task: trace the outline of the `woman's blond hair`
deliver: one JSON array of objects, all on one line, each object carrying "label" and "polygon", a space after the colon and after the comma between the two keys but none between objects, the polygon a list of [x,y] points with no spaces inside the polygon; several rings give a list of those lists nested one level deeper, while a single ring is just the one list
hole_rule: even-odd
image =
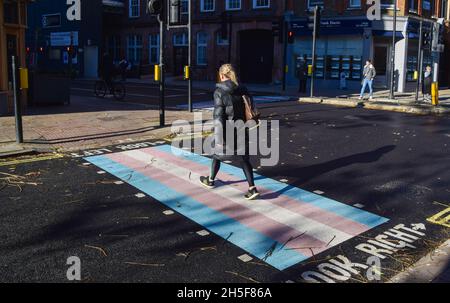
[{"label": "woman's blond hair", "polygon": [[220,67],[219,72],[219,74],[225,76],[237,85],[239,85],[236,71],[234,67],[230,64],[224,64]]}]

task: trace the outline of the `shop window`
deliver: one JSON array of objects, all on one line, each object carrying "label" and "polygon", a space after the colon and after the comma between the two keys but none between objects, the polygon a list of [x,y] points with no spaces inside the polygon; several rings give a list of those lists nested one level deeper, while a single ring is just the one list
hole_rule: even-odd
[{"label": "shop window", "polygon": [[149,36],[149,63],[152,64],[159,64],[159,55],[160,43],[159,34],[154,34]]},{"label": "shop window", "polygon": [[132,35],[127,37],[127,54],[128,60],[132,62],[134,64],[139,64],[141,60],[142,56],[142,36],[138,35]]}]

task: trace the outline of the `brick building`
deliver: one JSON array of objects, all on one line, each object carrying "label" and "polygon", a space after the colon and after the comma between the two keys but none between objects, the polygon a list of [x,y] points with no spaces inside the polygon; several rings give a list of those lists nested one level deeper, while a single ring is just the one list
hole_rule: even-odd
[{"label": "brick building", "polygon": [[[308,13],[316,4],[323,7],[320,38],[317,43],[317,79],[318,87],[325,86],[332,86],[339,87],[339,77],[342,72],[346,74],[350,89],[356,89],[360,86],[361,70],[365,60],[372,59],[378,72],[375,82],[376,87],[389,87],[390,79],[392,37],[393,33],[393,0],[381,0],[382,20],[368,20],[367,15],[368,6],[364,0],[306,0],[295,2],[294,9],[295,14],[290,23],[296,36],[296,42],[288,49],[288,64],[292,67],[288,77],[289,83],[295,83],[295,68],[306,61],[311,62],[311,31],[308,27]],[[413,77],[418,58],[419,18],[424,17],[424,32],[430,32],[438,17],[445,17],[445,13],[448,3],[444,0],[398,0],[398,10],[395,57],[395,72],[397,91],[403,92],[415,86]],[[424,65],[430,65],[434,62],[439,61],[439,55],[433,54],[429,51],[424,51]]]},{"label": "brick building", "polygon": [[[215,80],[217,68],[221,63],[230,62],[238,66],[242,80],[246,82],[265,83],[280,81],[282,77],[283,55],[283,44],[273,37],[272,28],[272,22],[277,20],[292,8],[293,1],[269,0],[193,0],[193,75],[195,79]],[[105,27],[105,44],[117,60],[125,56],[136,65],[141,64],[140,73],[150,73],[153,65],[159,62],[159,28],[156,18],[146,13],[146,0],[125,0],[125,13],[120,17],[110,21]],[[165,47],[167,70],[174,75],[181,75],[183,66],[187,64],[188,50],[188,38],[187,31],[182,29],[174,29],[167,32]],[[221,33],[223,12],[231,16],[231,39],[223,39]],[[182,1],[184,17],[187,18],[187,1]]]},{"label": "brick building", "polygon": [[[12,87],[11,56],[15,56],[17,58],[16,63],[17,67],[25,67],[25,33],[27,25],[27,20],[26,16],[27,12],[27,3],[30,1],[22,0],[15,1],[9,0],[0,0],[0,115],[2,114],[11,113],[13,108]],[[27,99],[25,94],[20,94],[19,97],[21,102],[25,107]]]}]

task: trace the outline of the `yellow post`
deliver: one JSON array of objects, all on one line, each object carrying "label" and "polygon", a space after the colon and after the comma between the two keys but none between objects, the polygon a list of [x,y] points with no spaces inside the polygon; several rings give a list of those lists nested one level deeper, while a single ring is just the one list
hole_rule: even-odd
[{"label": "yellow post", "polygon": [[413,80],[417,80],[418,78],[418,71],[414,71]]},{"label": "yellow post", "polygon": [[312,65],[308,65],[308,76],[311,76],[312,74],[313,66]]},{"label": "yellow post", "polygon": [[28,73],[28,69],[26,68],[19,68],[20,76],[20,89],[27,89],[29,88]]},{"label": "yellow post", "polygon": [[154,68],[154,80],[157,82],[161,81],[161,70],[159,65],[155,65]]},{"label": "yellow post", "polygon": [[189,66],[185,66],[184,69],[184,79],[186,80],[190,79],[190,68]]},{"label": "yellow post", "polygon": [[432,101],[432,105],[436,106],[439,105],[439,98],[438,83],[433,81],[431,89]]},{"label": "yellow post", "polygon": [[289,71],[289,67],[287,64],[285,67],[285,73],[287,74]]}]

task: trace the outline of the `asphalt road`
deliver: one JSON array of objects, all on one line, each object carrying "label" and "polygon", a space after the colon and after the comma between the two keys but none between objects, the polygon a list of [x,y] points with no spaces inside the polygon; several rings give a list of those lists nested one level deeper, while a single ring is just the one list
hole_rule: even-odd
[{"label": "asphalt road", "polygon": [[[358,108],[341,108],[319,105],[309,105],[286,102],[261,106],[264,117],[280,120],[280,162],[277,166],[258,169],[257,173],[309,191],[320,191],[321,195],[389,219],[389,221],[289,268],[281,271],[256,258],[249,262],[244,262],[237,258],[247,252],[213,233],[203,237],[195,233],[204,227],[178,213],[166,216],[163,212],[169,209],[149,196],[139,198],[134,195],[141,191],[128,184],[113,184],[119,179],[109,174],[98,174],[99,169],[93,165],[84,165],[85,159],[69,156],[59,159],[5,166],[0,166],[0,172],[21,176],[25,179],[5,179],[8,175],[0,175],[0,231],[0,282],[44,281],[66,282],[67,257],[78,256],[81,260],[83,282],[268,282],[305,281],[305,277],[341,282],[355,282],[368,281],[368,268],[352,267],[351,263],[367,264],[370,254],[355,248],[385,233],[395,234],[406,241],[390,242],[385,248],[404,247],[397,251],[381,252],[381,279],[386,280],[425,254],[448,238],[448,228],[441,225],[430,223],[426,219],[446,209],[450,203],[450,118],[421,116],[366,110]],[[400,223],[410,230],[398,229]],[[259,159],[253,159],[256,168],[259,164]],[[350,263],[338,267],[345,259]],[[115,147],[109,147],[112,152],[120,151]],[[394,230],[407,232],[402,235]]]}]

